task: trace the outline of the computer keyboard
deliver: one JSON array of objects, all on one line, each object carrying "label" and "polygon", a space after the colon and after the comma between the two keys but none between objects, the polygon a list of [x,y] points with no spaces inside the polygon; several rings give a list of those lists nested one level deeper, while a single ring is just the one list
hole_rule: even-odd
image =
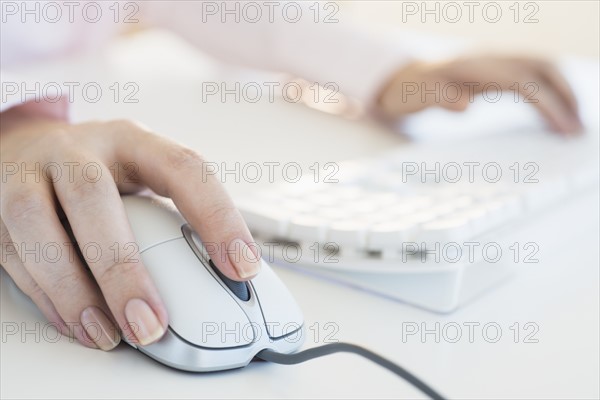
[{"label": "computer keyboard", "polygon": [[263,256],[276,263],[298,268],[344,283],[435,311],[451,311],[471,298],[506,278],[525,257],[535,260],[535,238],[525,238],[519,243],[518,228],[576,197],[578,193],[598,186],[598,134],[589,132],[578,137],[566,138],[544,132],[513,132],[509,134],[471,138],[466,141],[404,145],[375,157],[330,164],[317,175],[313,170],[297,181],[293,179],[241,199],[237,204],[255,237],[262,243]]}]

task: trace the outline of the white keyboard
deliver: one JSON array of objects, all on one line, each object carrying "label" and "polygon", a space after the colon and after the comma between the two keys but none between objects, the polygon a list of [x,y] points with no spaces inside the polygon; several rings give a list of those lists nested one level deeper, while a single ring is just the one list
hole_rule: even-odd
[{"label": "white keyboard", "polygon": [[[432,310],[444,312],[452,310],[510,275],[516,262],[511,255],[520,252],[535,260],[535,242],[517,243],[519,226],[576,196],[580,192],[598,186],[598,133],[588,133],[578,138],[565,138],[543,132],[515,132],[508,135],[475,138],[451,144],[408,144],[376,157],[326,165],[318,176],[312,171],[297,182],[284,182],[268,190],[244,198],[237,203],[256,239],[263,243],[263,257],[273,262],[317,273],[328,278]],[[499,247],[502,257],[494,258]]]}]

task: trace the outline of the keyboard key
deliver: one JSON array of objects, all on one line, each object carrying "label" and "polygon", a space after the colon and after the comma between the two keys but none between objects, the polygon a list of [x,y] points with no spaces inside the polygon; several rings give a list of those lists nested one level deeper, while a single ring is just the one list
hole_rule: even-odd
[{"label": "keyboard key", "polygon": [[326,193],[337,198],[341,200],[351,200],[360,198],[365,192],[364,188],[352,185],[346,185],[339,183],[341,184],[333,184],[325,188],[322,193]]},{"label": "keyboard key", "polygon": [[365,224],[354,221],[342,221],[340,222],[335,222],[330,225],[327,234],[327,241],[336,243],[341,247],[348,246],[353,247],[358,249],[362,249],[366,247],[366,233]]},{"label": "keyboard key", "polygon": [[238,207],[245,221],[252,231],[263,235],[272,236],[286,236],[290,217],[290,213],[281,210],[258,202],[244,202],[246,203],[239,202]]},{"label": "keyboard key", "polygon": [[447,217],[450,219],[456,219],[465,220],[470,229],[469,239],[490,229],[495,223],[494,219],[492,219],[487,207],[484,205],[479,205],[465,210],[459,211]]},{"label": "keyboard key", "polygon": [[446,243],[453,242],[461,243],[470,238],[471,234],[469,219],[463,216],[464,217],[450,217],[437,220],[423,224],[417,235],[417,241],[426,243],[427,248],[433,248],[437,242],[443,247]]},{"label": "keyboard key", "polygon": [[331,222],[336,221],[345,220],[353,217],[347,213],[343,208],[339,207],[318,207],[314,212],[315,216],[327,221]]},{"label": "keyboard key", "polygon": [[291,240],[310,243],[319,242],[324,242],[326,237],[325,238],[327,224],[326,220],[313,216],[302,215],[292,218],[289,224],[289,233],[288,235]]},{"label": "keyboard key", "polygon": [[301,178],[298,182],[289,182],[281,185],[279,189],[284,196],[289,197],[303,197],[309,194],[316,193],[323,189],[323,186],[317,183],[309,176]]},{"label": "keyboard key", "polygon": [[387,192],[376,192],[374,193],[369,193],[361,197],[360,200],[362,202],[366,202],[374,204],[379,207],[383,207],[393,205],[398,203],[401,199],[401,197],[393,193]]},{"label": "keyboard key", "polygon": [[437,218],[437,214],[435,212],[431,212],[427,210],[426,211],[422,211],[406,215],[403,218],[404,221],[413,223],[418,224],[426,223],[434,220]]},{"label": "keyboard key", "polygon": [[525,187],[522,189],[523,193],[524,204],[528,210],[536,210],[554,202],[564,197],[568,194],[568,185],[566,179],[557,178],[550,180],[541,178],[539,183],[524,183]]},{"label": "keyboard key", "polygon": [[402,222],[389,222],[377,224],[369,228],[367,235],[367,247],[371,250],[396,249],[401,249],[402,243],[409,240],[411,234],[416,228],[416,224],[411,222]]},{"label": "keyboard key", "polygon": [[378,209],[378,206],[375,204],[366,202],[360,201],[355,201],[351,203],[340,205],[341,208],[346,212],[348,216],[356,215],[360,215],[370,213],[372,213]]},{"label": "keyboard key", "polygon": [[316,205],[304,200],[297,198],[292,198],[294,199],[289,199],[281,201],[277,205],[273,204],[273,206],[277,207],[281,207],[283,209],[288,211],[293,214],[306,213],[312,212],[316,209]]},{"label": "keyboard key", "polygon": [[383,210],[391,215],[400,216],[409,214],[417,211],[420,207],[416,204],[411,202],[402,202],[402,201],[395,204],[385,208]]},{"label": "keyboard key", "polygon": [[457,209],[462,209],[470,206],[474,203],[475,199],[471,196],[465,195],[459,195],[454,199],[452,200],[453,204],[456,208]]},{"label": "keyboard key", "polygon": [[437,217],[447,215],[456,210],[457,208],[455,204],[451,202],[443,202],[443,201],[438,204],[434,206],[427,209],[426,211],[433,214]]}]

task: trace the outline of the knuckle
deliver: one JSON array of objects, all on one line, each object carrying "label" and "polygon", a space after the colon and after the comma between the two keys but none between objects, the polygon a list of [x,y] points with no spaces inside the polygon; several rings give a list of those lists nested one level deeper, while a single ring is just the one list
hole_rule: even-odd
[{"label": "knuckle", "polygon": [[531,58],[531,62],[538,67],[543,68],[548,68],[553,67],[553,63],[547,59],[541,57]]},{"label": "knuckle", "polygon": [[44,144],[50,144],[56,148],[61,148],[65,145],[71,144],[75,139],[73,133],[66,129],[62,128],[51,128],[49,132],[46,132],[46,134],[41,136],[39,140]]},{"label": "knuckle", "polygon": [[523,66],[522,71],[531,74],[537,74],[542,73],[546,71],[550,71],[554,69],[553,63],[545,59],[534,58],[528,60],[522,64]]},{"label": "knuckle", "polygon": [[96,182],[90,181],[83,173],[82,175],[78,175],[74,178],[71,189],[72,193],[78,197],[88,197],[89,193],[96,192],[97,188]]},{"label": "knuckle", "polygon": [[[109,181],[104,175],[104,168],[98,163],[94,163],[95,164],[94,168],[87,168],[80,174],[75,175],[69,189],[71,200],[86,207],[91,202],[103,201],[110,193],[112,181],[113,183],[112,176]],[[89,167],[93,163],[85,164]]]},{"label": "knuckle", "polygon": [[97,273],[97,280],[102,286],[111,287],[123,286],[124,283],[133,282],[140,282],[138,278],[142,272],[142,265],[138,262],[128,262],[121,261],[117,262],[114,262],[103,268]]},{"label": "knuckle", "polygon": [[60,273],[52,274],[51,282],[49,285],[49,293],[59,294],[60,293],[72,293],[76,287],[80,286],[80,279],[78,275],[75,271],[71,272],[60,271]]},{"label": "knuckle", "polygon": [[134,143],[138,143],[142,141],[148,140],[148,138],[155,135],[146,128],[142,123],[128,119],[118,119],[107,122],[103,129],[103,130],[107,130],[112,133],[113,138],[118,141],[125,141]]},{"label": "knuckle", "polygon": [[52,142],[56,147],[56,144],[62,145],[63,144],[71,144],[74,140],[73,133],[66,129],[60,129],[54,128],[48,135],[44,135],[42,140],[47,140]]},{"label": "knuckle", "polygon": [[108,122],[109,126],[113,128],[116,132],[134,132],[141,131],[141,125],[134,121],[127,119],[119,119]]},{"label": "knuckle", "polygon": [[28,297],[35,301],[36,300],[45,298],[46,294],[36,282],[31,278],[28,282],[22,283],[19,287]]},{"label": "knuckle", "polygon": [[208,212],[205,219],[206,223],[210,226],[230,226],[239,219],[241,219],[241,216],[237,208],[232,205],[222,205],[216,207]]},{"label": "knuckle", "polygon": [[24,218],[29,218],[36,217],[46,212],[49,207],[48,200],[41,194],[31,190],[25,191],[15,191],[9,194],[6,194],[2,200],[2,218],[10,224],[18,223]]},{"label": "knuckle", "polygon": [[50,131],[43,135],[38,139],[37,146],[40,149],[46,149],[51,151],[48,158],[61,157],[63,149],[67,149],[75,147],[76,137],[71,130],[62,128],[52,128]]},{"label": "knuckle", "polygon": [[203,157],[193,150],[185,147],[173,146],[167,153],[167,162],[170,167],[176,170],[199,169],[204,161]]},{"label": "knuckle", "polygon": [[[11,243],[12,241],[10,234],[8,230],[3,222],[0,222],[0,243],[3,245],[2,248],[4,251],[4,246]],[[4,260],[4,258],[1,259]]]},{"label": "knuckle", "polygon": [[0,232],[0,264],[6,263],[10,259],[14,257],[18,257],[17,245],[13,242],[9,232],[2,223],[2,228]]}]

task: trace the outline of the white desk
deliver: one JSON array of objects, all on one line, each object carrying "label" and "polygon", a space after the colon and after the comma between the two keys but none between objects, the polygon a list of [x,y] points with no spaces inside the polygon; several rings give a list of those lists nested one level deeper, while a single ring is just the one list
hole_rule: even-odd
[{"label": "white desk", "polygon": [[[451,315],[437,315],[284,269],[276,269],[304,310],[307,327],[332,321],[339,329],[334,338],[361,344],[396,361],[451,398],[598,398],[599,355],[598,194],[591,192],[535,226],[532,234],[540,245],[540,263],[525,265],[513,280]],[[125,345],[109,353],[87,349],[64,338],[55,343],[28,335],[23,341],[19,335],[6,337],[1,344],[1,398],[348,398],[421,398],[421,394],[383,369],[353,355],[337,355],[291,367],[257,363],[236,371],[206,374],[183,373],[162,366]],[[75,107],[76,119],[129,117],[136,119],[195,148],[214,161],[231,163],[237,161],[298,161],[302,166],[371,154],[403,142],[374,124],[346,121],[291,104],[268,104],[202,103],[198,88],[205,70],[181,66],[174,83],[148,78],[179,64],[162,52],[150,52],[141,45],[134,50],[125,42],[111,48],[105,65],[93,58],[82,60],[79,65],[94,66],[83,74],[98,82],[137,81],[140,87],[139,104],[115,104],[105,100],[97,104],[80,104]],[[402,343],[403,322],[425,323],[429,328],[455,322],[497,323],[503,331],[498,343],[488,343],[478,328],[471,344],[465,336],[456,344],[428,336],[423,344],[417,335]],[[42,316],[2,272],[0,311],[3,328],[11,322],[30,329],[45,321]],[[523,323],[532,322],[539,326],[538,343],[524,343]],[[232,194],[236,197],[257,186],[227,183]],[[69,71],[56,65],[44,73],[57,77]],[[515,343],[511,326],[517,321],[521,327],[520,343]],[[563,246],[544,246],[544,242],[558,235]],[[308,336],[306,347],[323,342],[323,328],[319,339]],[[170,48],[174,54],[184,50]]]}]

